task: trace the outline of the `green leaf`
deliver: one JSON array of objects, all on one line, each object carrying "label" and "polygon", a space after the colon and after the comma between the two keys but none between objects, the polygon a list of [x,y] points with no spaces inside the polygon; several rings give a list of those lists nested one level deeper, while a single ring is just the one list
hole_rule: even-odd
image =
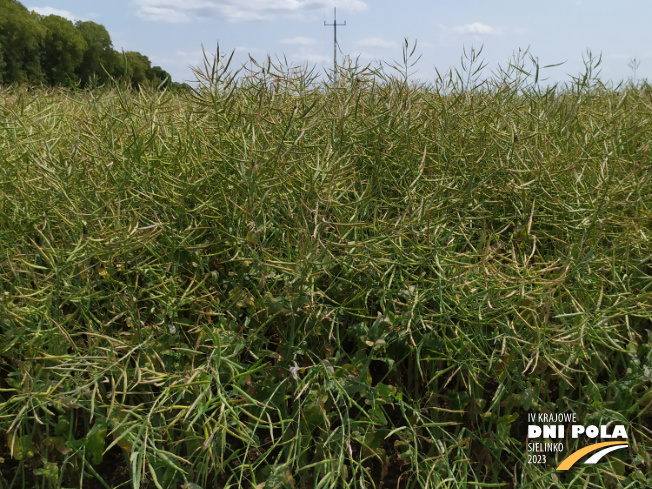
[{"label": "green leaf", "polygon": [[380,383],[376,386],[376,390],[378,395],[378,399],[382,400],[385,403],[391,403],[395,401],[397,391],[396,387],[391,385],[387,385],[382,383]]},{"label": "green leaf", "polygon": [[57,482],[59,474],[59,469],[57,463],[45,461],[43,463],[43,468],[38,468],[33,471],[35,475],[45,477],[48,481],[53,482]]},{"label": "green leaf", "polygon": [[26,458],[30,458],[35,454],[32,450],[32,440],[30,435],[24,435],[17,438],[11,433],[7,433],[7,443],[12,455],[15,460],[22,460]]},{"label": "green leaf", "polygon": [[70,423],[66,416],[60,416],[58,421],[54,428],[55,434],[61,436],[66,437],[70,432]]},{"label": "green leaf", "polygon": [[86,437],[86,448],[91,453],[92,459],[92,463],[95,465],[102,463],[107,431],[106,426],[102,423],[97,423]]},{"label": "green leaf", "polygon": [[381,425],[385,425],[387,424],[387,420],[384,414],[383,409],[379,406],[375,407],[369,411],[370,416],[374,423]]}]

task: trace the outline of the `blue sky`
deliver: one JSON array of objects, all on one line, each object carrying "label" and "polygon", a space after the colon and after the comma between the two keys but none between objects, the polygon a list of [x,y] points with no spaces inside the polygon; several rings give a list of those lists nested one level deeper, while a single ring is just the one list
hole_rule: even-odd
[{"label": "blue sky", "polygon": [[[602,1],[574,0],[535,2],[508,0],[429,1],[423,0],[171,0],[114,0],[110,2],[87,0],[23,0],[25,7],[46,15],[52,13],[71,19],[91,20],[105,26],[111,35],[115,50],[139,51],[171,74],[175,82],[194,81],[190,65],[197,66],[202,62],[202,44],[209,53],[215,53],[218,41],[222,52],[235,51],[234,61],[239,65],[247,61],[250,55],[259,61],[283,56],[293,65],[317,65],[320,70],[333,67],[333,28],[323,24],[333,22],[333,6],[337,7],[338,23],[346,21],[346,27],[338,27],[339,63],[346,56],[359,59],[360,64],[400,61],[405,37],[411,43],[418,41],[416,53],[421,55],[414,77],[433,82],[436,68],[441,71],[460,67],[460,58],[464,49],[483,47],[482,57],[487,62],[486,75],[500,65],[505,67],[515,52],[526,49],[539,60],[540,66],[565,63],[541,73],[552,82],[569,80],[583,71],[583,57],[589,48],[594,55],[602,55],[601,79],[615,81],[626,80],[635,75],[638,80],[652,77],[652,2],[641,0]],[[640,63],[635,73],[630,66],[634,58]]]}]

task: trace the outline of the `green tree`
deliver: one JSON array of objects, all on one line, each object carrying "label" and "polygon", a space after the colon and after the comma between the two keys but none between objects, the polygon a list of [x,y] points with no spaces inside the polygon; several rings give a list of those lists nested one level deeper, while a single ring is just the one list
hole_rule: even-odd
[{"label": "green tree", "polygon": [[0,84],[3,83],[6,64],[4,61],[2,44],[0,42]]},{"label": "green tree", "polygon": [[113,48],[111,38],[105,27],[96,23],[89,21],[77,21],[75,27],[83,37],[86,43],[86,50],[84,54],[82,62],[77,69],[77,73],[80,78],[83,85],[86,86],[94,79],[97,83],[105,83],[109,80],[110,75],[114,75],[118,72],[120,64],[119,54]]},{"label": "green tree", "polygon": [[76,30],[72,22],[55,14],[40,18],[40,23],[46,28],[41,57],[41,65],[47,81],[52,85],[63,85],[78,82],[78,76],[75,70],[82,63],[84,54],[87,49],[86,41],[80,32]]},{"label": "green tree", "polygon": [[0,83],[40,83],[46,81],[52,85],[76,83],[80,81],[83,86],[106,83],[112,77],[126,79],[133,87],[146,86],[174,86],[168,73],[159,66],[152,67],[149,59],[140,53],[132,51],[120,54],[114,51],[109,33],[104,26],[88,21],[77,21],[75,24],[57,15],[44,16],[31,12],[16,0],[0,0]]},{"label": "green tree", "polygon": [[21,4],[14,0],[0,0],[0,56],[5,64],[2,74],[3,81],[7,83],[22,83],[26,82],[37,83],[43,81],[40,60],[40,53],[45,34],[45,28],[39,23],[36,14],[32,14]]},{"label": "green tree", "polygon": [[161,88],[169,87],[171,83],[171,78],[170,74],[159,66],[154,66],[149,70],[148,76],[152,84],[157,87],[162,84]]},{"label": "green tree", "polygon": [[134,88],[138,88],[140,86],[150,86],[150,81],[151,63],[147,56],[145,56],[138,52],[130,51],[124,53],[124,78],[129,81]]}]

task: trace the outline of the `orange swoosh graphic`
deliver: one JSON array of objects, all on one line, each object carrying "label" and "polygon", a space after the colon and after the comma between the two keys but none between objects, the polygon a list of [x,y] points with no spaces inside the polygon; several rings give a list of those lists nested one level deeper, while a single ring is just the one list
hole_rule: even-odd
[{"label": "orange swoosh graphic", "polygon": [[622,441],[616,441],[612,442],[604,442],[590,445],[574,452],[563,460],[560,464],[555,470],[567,470],[576,462],[581,458],[589,453],[600,449],[606,447],[614,445],[627,445],[627,443]]}]

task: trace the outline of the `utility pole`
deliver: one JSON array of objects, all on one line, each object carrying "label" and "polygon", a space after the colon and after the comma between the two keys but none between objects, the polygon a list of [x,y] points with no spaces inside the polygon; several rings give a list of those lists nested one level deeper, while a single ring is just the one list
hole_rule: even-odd
[{"label": "utility pole", "polygon": [[324,20],[324,26],[330,26],[332,25],[334,28],[334,53],[333,57],[334,69],[334,74],[336,73],[337,69],[336,53],[337,51],[337,38],[336,29],[338,25],[342,26],[346,26],[346,22],[345,20],[343,24],[337,24],[336,17],[336,9],[334,6],[334,20],[333,24],[328,24]]}]

